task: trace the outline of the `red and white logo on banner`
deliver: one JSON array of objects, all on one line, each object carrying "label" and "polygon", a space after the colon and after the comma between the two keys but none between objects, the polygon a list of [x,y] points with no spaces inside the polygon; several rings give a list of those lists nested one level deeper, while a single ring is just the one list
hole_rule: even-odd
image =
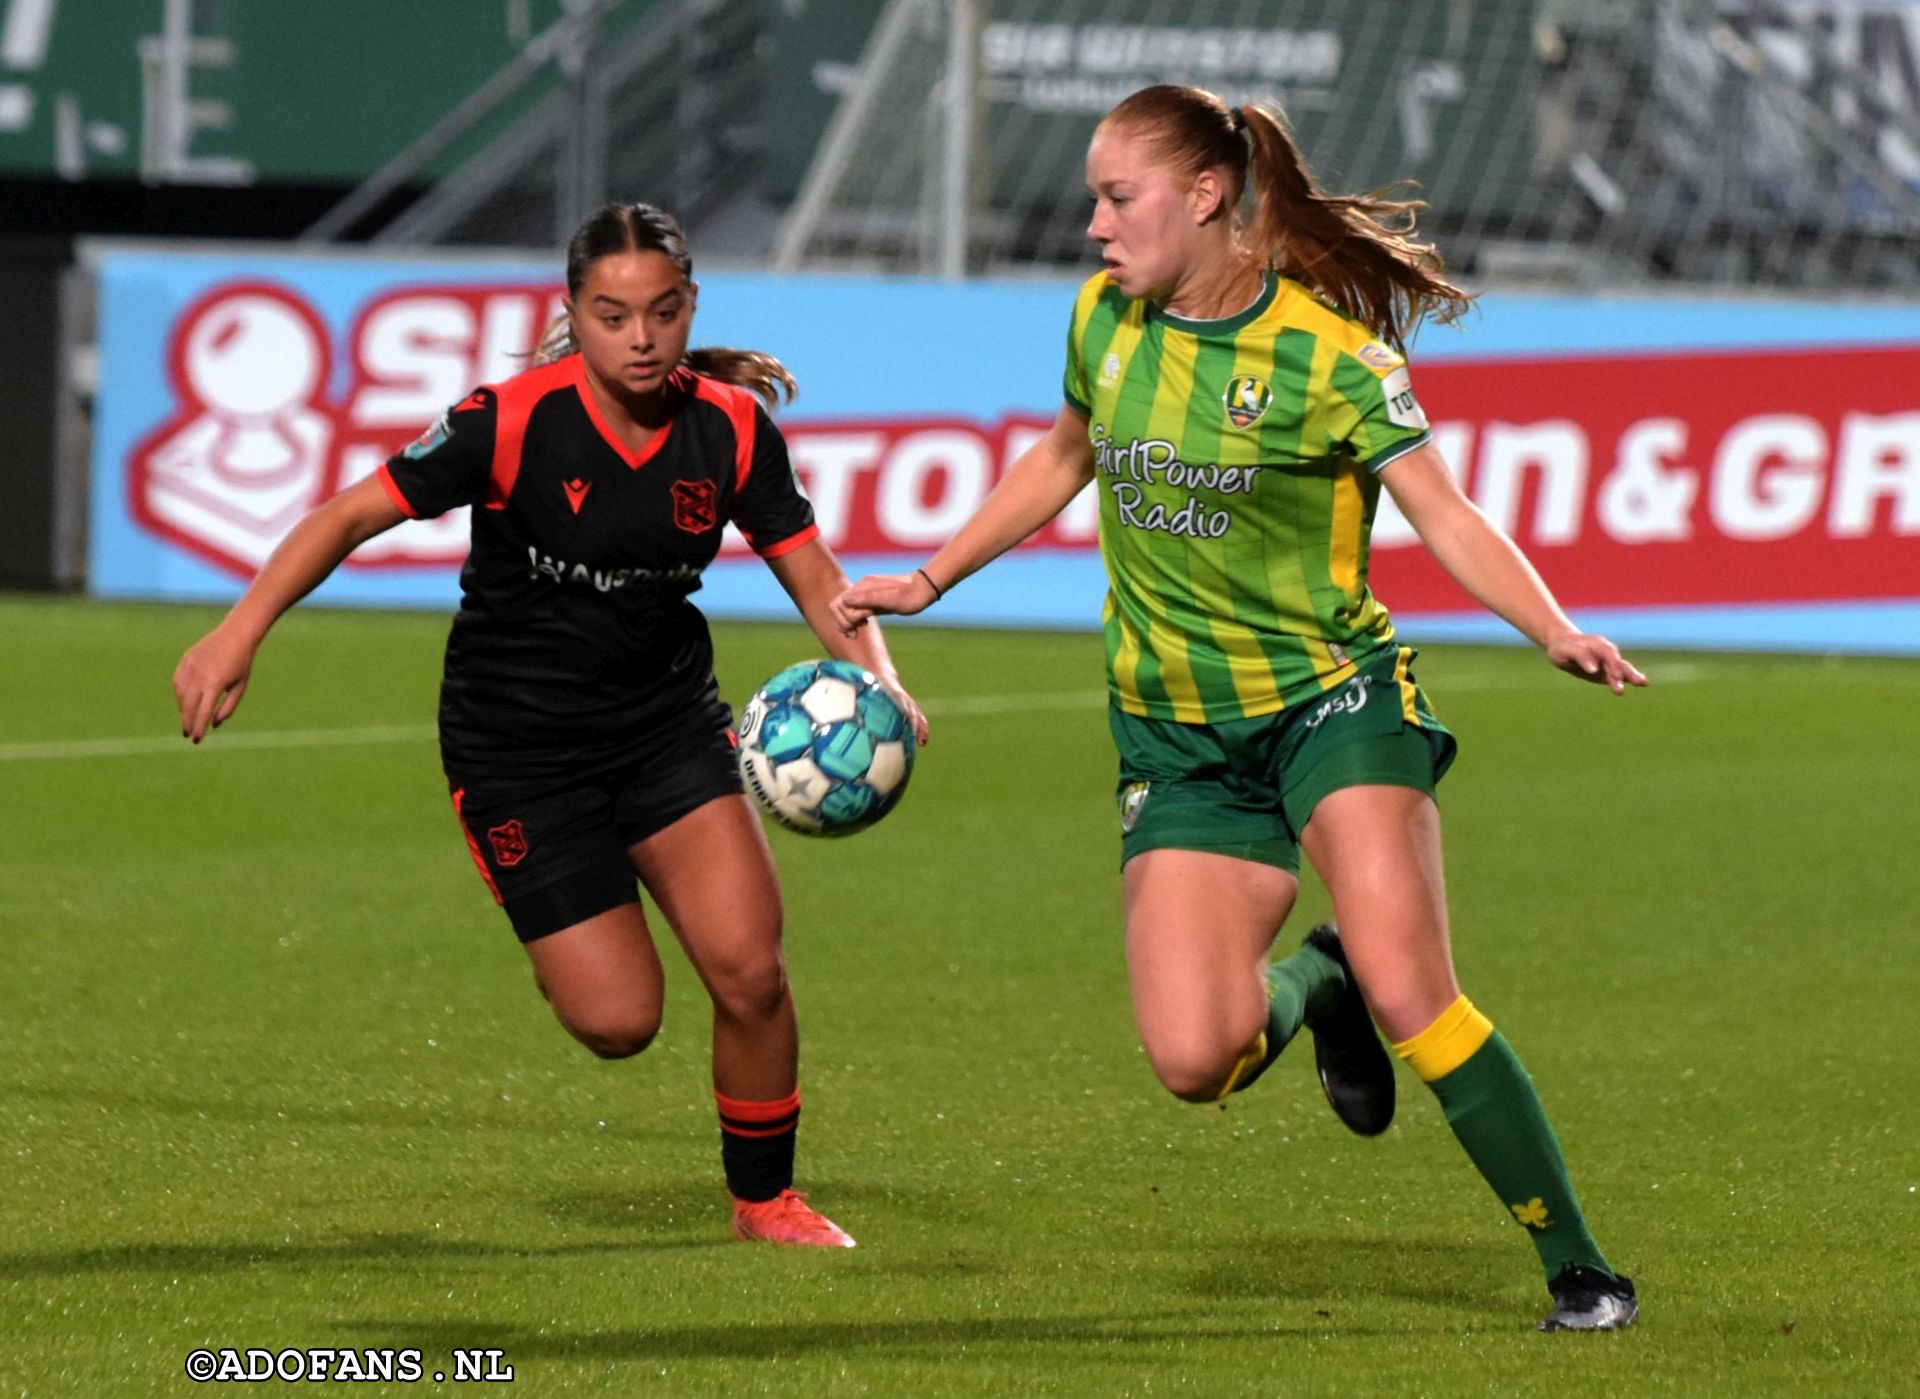
[{"label": "red and white logo on banner", "polygon": [[[250,578],[285,533],[312,507],[370,474],[478,383],[506,378],[527,365],[521,355],[559,305],[557,289],[542,285],[407,287],[373,300],[360,314],[347,340],[351,374],[339,397],[333,392],[335,349],[320,317],[301,294],[278,282],[226,282],[206,292],[180,315],[169,338],[167,373],[177,407],[171,417],[134,444],[125,470],[131,513],[142,526],[212,564]],[[349,567],[458,566],[468,550],[465,510],[430,521],[409,522],[355,551]]]}]

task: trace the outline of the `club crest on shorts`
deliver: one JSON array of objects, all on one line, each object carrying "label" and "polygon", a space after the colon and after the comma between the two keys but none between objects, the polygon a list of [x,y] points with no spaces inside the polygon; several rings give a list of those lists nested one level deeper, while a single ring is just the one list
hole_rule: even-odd
[{"label": "club crest on shorts", "polygon": [[1235,429],[1246,429],[1259,420],[1265,413],[1272,402],[1273,394],[1268,384],[1253,375],[1237,376],[1230,381],[1223,396],[1227,416]]},{"label": "club crest on shorts", "polygon": [[1123,834],[1130,833],[1135,828],[1149,793],[1151,783],[1144,781],[1130,783],[1123,791],[1121,797],[1121,822]]},{"label": "club crest on shorts", "polygon": [[522,822],[515,819],[487,830],[487,836],[493,850],[496,864],[503,867],[514,867],[528,855],[528,847]]},{"label": "club crest on shorts", "polygon": [[686,532],[700,533],[713,529],[717,523],[716,484],[710,480],[679,480],[671,484],[675,524]]}]

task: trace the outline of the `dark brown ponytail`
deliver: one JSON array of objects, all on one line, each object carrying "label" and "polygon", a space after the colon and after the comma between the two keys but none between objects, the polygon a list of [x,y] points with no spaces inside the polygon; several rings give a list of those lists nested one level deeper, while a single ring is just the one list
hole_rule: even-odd
[{"label": "dark brown ponytail", "polygon": [[1415,217],[1424,202],[1390,197],[1393,187],[1366,195],[1330,195],[1321,190],[1299,151],[1280,111],[1257,105],[1229,109],[1216,95],[1198,88],[1163,85],[1136,92],[1112,110],[1104,121],[1136,128],[1149,136],[1169,159],[1189,173],[1217,167],[1227,175],[1230,208],[1250,181],[1254,197],[1254,215],[1243,233],[1245,245],[1270,268],[1303,285],[1401,351],[1427,315],[1445,323],[1457,320],[1471,303],[1471,295],[1443,277],[1443,263],[1433,245],[1414,238]]},{"label": "dark brown ponytail", "polygon": [[[567,285],[569,298],[577,298],[591,265],[603,256],[630,251],[658,251],[670,257],[690,281],[694,269],[682,228],[670,214],[649,204],[615,202],[603,206],[576,231],[567,247]],[[683,363],[695,372],[752,390],[772,410],[797,396],[797,381],[778,359],[762,352],[721,347],[688,350]],[[578,350],[569,317],[560,315],[545,329],[531,357],[536,365],[547,364]]]},{"label": "dark brown ponytail", "polygon": [[721,381],[751,389],[772,412],[782,401],[791,402],[797,395],[797,381],[777,358],[763,352],[723,347],[703,347],[687,352],[685,363],[696,372]]}]

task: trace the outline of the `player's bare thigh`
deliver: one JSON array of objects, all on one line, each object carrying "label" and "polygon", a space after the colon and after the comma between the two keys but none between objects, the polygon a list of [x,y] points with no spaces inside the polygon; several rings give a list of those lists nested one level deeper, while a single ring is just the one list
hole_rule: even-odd
[{"label": "player's bare thigh", "polygon": [[720,1011],[748,1017],[764,1012],[785,996],[785,974],[780,952],[783,911],[776,871],[761,823],[745,796],[731,795],[712,799],[629,849],[637,872],[671,926]]},{"label": "player's bare thigh", "polygon": [[1162,848],[1136,855],[1125,867],[1126,949],[1136,1020],[1147,1055],[1162,1083],[1177,1096],[1209,1098],[1264,1027],[1267,1019],[1266,963],[1271,944],[1297,898],[1298,879],[1276,866],[1211,852]]},{"label": "player's bare thigh", "polygon": [[663,1001],[663,971],[639,902],[626,903],[523,945],[533,965],[537,984],[565,1028],[598,1056],[621,1059],[642,1052],[660,1030]]},{"label": "player's bare thigh", "polygon": [[713,1061],[716,1089],[730,1096],[758,1100],[780,1098],[793,1090],[797,1063],[797,1027],[781,951],[782,905],[775,867],[758,817],[744,795],[714,798],[630,848],[635,867],[683,946],[707,990],[714,1007]]},{"label": "player's bare thigh", "polygon": [[1346,954],[1376,1022],[1393,1041],[1411,1038],[1432,1023],[1460,994],[1452,967],[1438,808],[1429,795],[1409,787],[1370,785],[1338,789],[1319,802],[1303,832],[1302,847],[1330,893]]}]

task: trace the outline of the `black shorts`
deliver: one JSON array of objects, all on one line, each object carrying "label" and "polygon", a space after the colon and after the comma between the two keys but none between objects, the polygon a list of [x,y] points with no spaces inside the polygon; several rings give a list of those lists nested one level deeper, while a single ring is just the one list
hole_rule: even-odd
[{"label": "black shorts", "polygon": [[624,761],[595,767],[566,782],[524,783],[481,769],[462,771],[449,760],[447,773],[454,806],[476,866],[524,944],[637,899],[636,877],[628,849],[713,799],[743,792],[736,763],[734,734],[724,722],[702,712],[688,723],[655,728]]}]

